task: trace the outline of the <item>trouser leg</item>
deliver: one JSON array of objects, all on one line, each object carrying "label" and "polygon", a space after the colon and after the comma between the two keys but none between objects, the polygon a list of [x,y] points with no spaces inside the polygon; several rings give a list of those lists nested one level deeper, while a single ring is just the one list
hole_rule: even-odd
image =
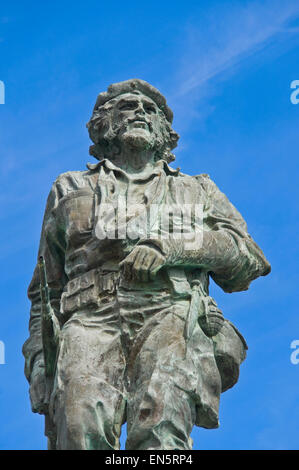
[{"label": "trouser leg", "polygon": [[63,326],[54,390],[51,399],[51,416],[55,424],[57,432],[57,449],[119,449],[119,439],[121,427],[124,418],[125,400],[123,386],[123,378],[125,363],[122,351],[119,327],[115,324],[105,323],[97,317],[81,317],[76,316]]},{"label": "trouser leg", "polygon": [[192,364],[186,362],[186,344],[183,334],[188,303],[182,302],[181,316],[177,314],[174,308],[167,309],[153,317],[136,336],[129,363],[129,388],[127,409],[128,433],[126,448],[139,450],[152,449],[181,449],[188,450],[192,448],[192,442],[189,436],[196,421],[196,404],[190,391],[196,388],[197,376]]}]

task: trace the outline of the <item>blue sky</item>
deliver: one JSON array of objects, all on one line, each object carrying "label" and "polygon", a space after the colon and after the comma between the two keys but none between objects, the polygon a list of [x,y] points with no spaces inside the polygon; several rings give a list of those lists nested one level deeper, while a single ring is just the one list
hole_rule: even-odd
[{"label": "blue sky", "polygon": [[299,105],[290,103],[291,81],[299,79],[299,3],[291,0],[252,1],[240,0],[122,2],[72,1],[39,3],[31,1],[2,2],[0,14],[0,79],[6,84],[5,104],[0,106],[0,218],[1,306],[0,339],[5,345],[5,364],[0,365],[0,449],[46,449],[46,441],[43,435],[43,417],[31,413],[26,380],[23,375],[22,345],[27,336],[29,308],[26,292],[35,263],[45,202],[52,183],[60,173],[70,170],[84,170],[86,162],[93,160],[88,154],[89,140],[85,125],[89,118],[98,92],[105,90],[110,83],[136,77],[147,80],[163,92],[174,112],[174,129],[181,135],[174,164],[189,174],[208,173],[245,217],[250,233],[264,251],[272,266],[272,274],[254,282],[248,292],[225,294],[213,284],[211,290],[223,312],[243,333],[249,345],[248,358],[242,366],[239,383],[221,396],[220,428],[216,430],[193,429],[194,449],[298,449],[299,389],[299,366],[291,363],[291,342],[299,337],[297,286],[298,280],[298,149]]}]

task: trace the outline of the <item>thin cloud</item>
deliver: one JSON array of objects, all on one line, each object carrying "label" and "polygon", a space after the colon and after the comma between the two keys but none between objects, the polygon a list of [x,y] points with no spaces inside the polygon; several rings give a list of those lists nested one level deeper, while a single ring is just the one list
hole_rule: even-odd
[{"label": "thin cloud", "polygon": [[179,83],[181,83],[176,97],[184,96],[195,90],[205,86],[213,79],[221,74],[222,80],[225,73],[229,71],[246,57],[266,47],[270,42],[275,40],[280,41],[284,39],[278,36],[285,33],[292,34],[298,34],[299,28],[289,24],[299,16],[299,4],[294,2],[284,2],[266,1],[261,4],[256,2],[243,6],[239,4],[234,8],[226,7],[213,12],[202,18],[199,24],[195,26],[190,23],[187,29],[187,37],[181,59]]}]

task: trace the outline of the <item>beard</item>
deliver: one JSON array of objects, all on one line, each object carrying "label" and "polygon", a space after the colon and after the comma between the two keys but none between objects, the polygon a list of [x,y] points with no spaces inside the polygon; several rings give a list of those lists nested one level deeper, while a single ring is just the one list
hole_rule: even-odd
[{"label": "beard", "polygon": [[128,122],[113,120],[111,115],[107,115],[106,119],[98,119],[91,128],[90,133],[95,144],[97,154],[91,153],[99,159],[107,158],[116,163],[118,161],[123,149],[131,150],[141,154],[149,152],[153,154],[155,159],[163,158],[164,152],[167,145],[168,130],[154,126],[148,122],[148,128],[137,126],[131,126]]},{"label": "beard", "polygon": [[139,150],[141,151],[150,149],[154,147],[155,140],[153,135],[147,130],[140,128],[136,128],[134,129],[128,130],[119,136],[119,142],[124,145],[135,150]]}]

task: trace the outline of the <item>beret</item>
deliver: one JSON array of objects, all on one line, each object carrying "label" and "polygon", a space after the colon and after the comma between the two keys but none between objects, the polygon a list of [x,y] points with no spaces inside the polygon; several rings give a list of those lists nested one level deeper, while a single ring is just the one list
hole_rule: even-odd
[{"label": "beret", "polygon": [[93,111],[95,112],[98,107],[104,104],[108,101],[122,94],[136,92],[140,92],[145,95],[152,99],[163,112],[167,120],[172,123],[173,118],[173,114],[171,110],[167,105],[165,97],[154,87],[147,82],[143,80],[139,79],[130,79],[128,80],[112,84],[108,87],[107,92],[103,92],[98,95],[95,106]]}]

